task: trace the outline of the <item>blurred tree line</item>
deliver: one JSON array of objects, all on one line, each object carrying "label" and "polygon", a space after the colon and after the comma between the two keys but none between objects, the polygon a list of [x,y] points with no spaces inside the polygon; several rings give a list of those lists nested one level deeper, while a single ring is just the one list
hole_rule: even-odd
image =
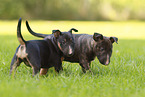
[{"label": "blurred tree line", "polygon": [[17,19],[20,17],[28,19],[38,19],[57,20],[125,20],[134,19],[145,20],[145,11],[144,13],[145,5],[145,0],[0,0],[0,19]]}]

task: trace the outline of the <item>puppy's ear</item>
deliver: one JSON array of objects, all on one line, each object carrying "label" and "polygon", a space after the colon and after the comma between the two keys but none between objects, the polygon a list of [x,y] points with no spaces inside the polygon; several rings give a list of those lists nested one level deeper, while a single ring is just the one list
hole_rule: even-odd
[{"label": "puppy's ear", "polygon": [[78,32],[78,30],[74,28],[72,28],[67,32],[71,32],[72,34],[72,30],[76,32]]},{"label": "puppy's ear", "polygon": [[59,30],[52,30],[52,34],[54,34],[54,37],[58,38],[61,34],[61,31]]},{"label": "puppy's ear", "polygon": [[116,37],[110,37],[110,40],[112,43],[112,45],[115,41],[118,45],[118,38]]},{"label": "puppy's ear", "polygon": [[93,38],[95,41],[103,40],[103,35],[98,33],[94,33]]}]

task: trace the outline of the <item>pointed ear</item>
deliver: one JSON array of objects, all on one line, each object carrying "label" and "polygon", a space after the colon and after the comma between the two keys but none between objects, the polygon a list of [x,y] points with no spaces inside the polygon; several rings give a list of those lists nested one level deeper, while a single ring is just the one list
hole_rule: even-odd
[{"label": "pointed ear", "polygon": [[110,39],[113,45],[114,41],[115,42],[118,44],[118,38],[116,37],[110,37]]},{"label": "pointed ear", "polygon": [[78,30],[74,28],[72,28],[67,32],[71,32],[71,34],[73,29],[74,32],[78,32]]},{"label": "pointed ear", "polygon": [[54,37],[58,38],[61,34],[62,33],[58,30],[52,30],[52,34],[54,34]]},{"label": "pointed ear", "polygon": [[103,35],[98,33],[94,33],[93,38],[95,41],[103,40]]}]

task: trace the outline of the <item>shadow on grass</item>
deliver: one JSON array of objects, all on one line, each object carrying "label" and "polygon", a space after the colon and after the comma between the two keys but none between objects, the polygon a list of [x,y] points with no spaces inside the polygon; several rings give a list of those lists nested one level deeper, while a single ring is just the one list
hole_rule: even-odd
[{"label": "shadow on grass", "polygon": [[46,78],[52,76],[50,77],[63,76],[68,77],[75,76],[73,77],[78,76],[82,77],[86,75],[89,76],[93,76],[91,77],[95,76],[99,77],[97,76],[103,76],[104,74],[104,76],[108,74],[110,71],[110,70],[105,67],[100,65],[101,64],[95,65],[97,63],[94,62],[92,63],[90,69],[91,67],[91,71],[87,70],[86,73],[83,72],[81,66],[80,67],[78,63],[72,63],[74,64],[67,62],[63,62],[63,71],[58,72],[60,73],[55,72],[54,68],[53,67],[49,69],[47,74],[45,76]]}]

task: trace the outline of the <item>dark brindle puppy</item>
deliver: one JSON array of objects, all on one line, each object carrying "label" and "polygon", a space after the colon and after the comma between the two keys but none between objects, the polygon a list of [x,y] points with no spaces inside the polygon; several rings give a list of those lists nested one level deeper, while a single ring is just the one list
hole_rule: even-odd
[{"label": "dark brindle puppy", "polygon": [[110,62],[110,58],[112,54],[112,50],[113,46],[112,45],[115,41],[117,44],[118,39],[115,37],[106,37],[101,34],[97,33],[94,33],[94,35],[82,34],[74,34],[75,44],[75,51],[73,56],[69,57],[68,57],[64,55],[64,59],[65,61],[74,62],[78,62],[81,66],[84,72],[86,72],[86,70],[90,70],[90,67],[89,66],[92,60],[94,60],[97,55],[97,57],[100,63],[104,65],[108,65]]},{"label": "dark brindle puppy", "polygon": [[[13,71],[13,70],[15,71],[18,66],[19,66],[21,62],[23,62],[28,66],[32,67],[33,69],[33,76],[37,74],[39,72],[40,68],[47,68],[47,69],[53,66],[58,73],[61,69],[62,71],[62,60],[61,62],[62,53],[63,51],[63,55],[69,56],[73,55],[74,51],[74,40],[72,34],[72,30],[71,30],[68,32],[61,32],[58,30],[53,30],[53,36],[51,36],[51,39],[41,40],[37,40],[25,41],[21,34],[21,18],[20,18],[18,23],[17,30],[17,36],[20,43],[20,44],[16,50],[16,53],[15,53],[11,63],[10,70],[10,75]],[[42,73],[44,73],[43,71]]]},{"label": "dark brindle puppy", "polygon": [[[97,55],[97,59],[98,58],[100,63],[104,65],[108,65],[110,62],[110,58],[112,54],[113,43],[116,42],[117,44],[118,38],[114,37],[106,37],[101,34],[97,33],[94,33],[94,35],[82,34],[73,34],[73,36],[75,40],[75,50],[73,56],[69,57],[68,57],[64,55],[64,61],[67,61],[76,63],[76,62],[80,64],[84,72],[86,72],[86,70],[90,70],[90,66],[89,66],[92,60],[94,60]],[[27,21],[26,24],[26,25],[30,33],[35,36],[40,37],[47,39],[48,39],[52,36],[51,35],[36,33],[33,31],[31,29]]]}]

